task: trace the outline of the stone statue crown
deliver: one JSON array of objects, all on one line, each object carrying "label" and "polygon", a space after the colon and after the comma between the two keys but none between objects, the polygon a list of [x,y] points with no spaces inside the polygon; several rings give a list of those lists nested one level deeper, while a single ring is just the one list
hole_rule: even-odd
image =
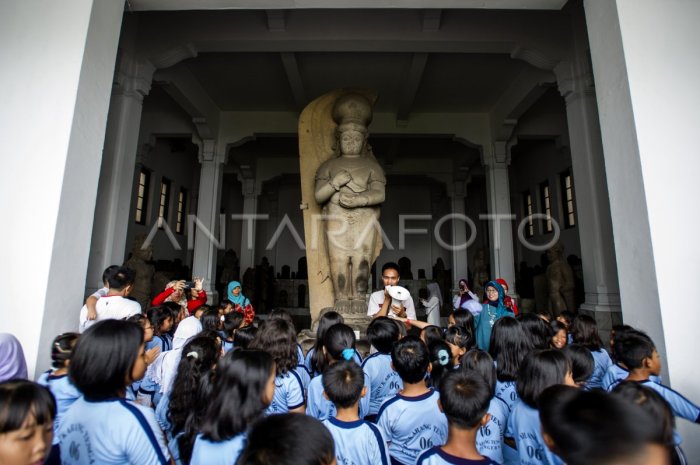
[{"label": "stone statue crown", "polygon": [[370,103],[367,98],[360,94],[351,93],[339,97],[334,106],[333,111],[333,119],[339,126],[338,130],[349,129],[362,130],[366,131],[368,126],[372,119],[372,108]]}]

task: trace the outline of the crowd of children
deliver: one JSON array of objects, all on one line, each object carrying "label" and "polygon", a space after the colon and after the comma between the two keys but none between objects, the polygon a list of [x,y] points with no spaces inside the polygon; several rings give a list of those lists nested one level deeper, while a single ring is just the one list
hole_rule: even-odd
[{"label": "crowd of children", "polygon": [[[565,312],[551,322],[532,314],[515,315],[499,281],[489,281],[481,311],[472,313],[462,298],[447,320],[447,328],[411,319],[375,317],[364,331],[370,350],[360,354],[355,331],[333,310],[318,318],[316,344],[305,354],[297,340],[297,331],[289,314],[277,309],[260,322],[235,281],[228,288],[233,301],[225,300],[217,307],[191,306],[182,281],[177,281],[157,297],[158,304],[143,313],[123,315],[122,319],[99,319],[100,299],[118,297],[130,278],[118,267],[105,272],[108,291],[90,298],[81,314],[81,332],[57,335],[51,347],[52,368],[33,383],[15,360],[22,350],[13,338],[1,334],[0,397],[0,463],[9,465],[50,464],[211,464],[386,465],[499,464],[541,465],[686,464],[674,418],[700,423],[700,408],[661,382],[661,360],[652,340],[643,331],[622,325],[612,329],[609,353],[605,348],[593,317]],[[131,313],[131,307],[116,300],[112,311]]]}]

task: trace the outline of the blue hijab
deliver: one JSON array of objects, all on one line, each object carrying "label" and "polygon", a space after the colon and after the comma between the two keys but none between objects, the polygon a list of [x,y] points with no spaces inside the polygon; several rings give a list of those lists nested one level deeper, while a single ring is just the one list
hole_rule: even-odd
[{"label": "blue hijab", "polygon": [[234,296],[233,291],[236,287],[242,287],[240,283],[236,281],[230,281],[227,288],[228,298],[231,302],[244,308],[250,301],[242,294],[242,289],[238,296]]},{"label": "blue hijab", "polygon": [[505,306],[504,302],[505,296],[505,292],[502,286],[498,282],[494,281],[490,281],[485,285],[484,289],[489,287],[493,287],[497,290],[498,294],[498,298],[497,302],[492,302],[487,298],[487,303],[502,312],[510,312],[510,310]]}]

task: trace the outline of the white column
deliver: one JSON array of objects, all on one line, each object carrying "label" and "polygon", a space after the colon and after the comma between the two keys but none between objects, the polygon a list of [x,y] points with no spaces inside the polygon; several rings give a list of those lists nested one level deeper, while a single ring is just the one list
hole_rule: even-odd
[{"label": "white column", "polygon": [[200,149],[199,158],[201,165],[196,221],[188,223],[192,229],[189,233],[195,235],[193,258],[193,276],[204,278],[204,287],[208,295],[208,304],[218,301],[215,288],[217,255],[219,249],[223,247],[225,242],[225,234],[220,231],[219,212],[223,175],[224,155],[216,153],[216,141],[212,139],[203,139]]},{"label": "white column", "polygon": [[[133,191],[134,175],[143,99],[150,90],[153,68],[149,67],[142,76],[120,76],[119,85],[113,88],[108,117],[104,149],[96,202],[86,286],[86,295],[102,287],[101,276],[104,269],[113,264],[121,265],[125,260],[127,230],[132,221],[129,215]],[[121,58],[122,69],[125,69],[127,58]]]},{"label": "white column", "polygon": [[[616,261],[603,151],[593,77],[587,63],[584,47],[578,47],[584,50],[583,55],[579,54],[577,66],[564,62],[555,68],[560,94],[565,97],[571,154],[573,177],[575,185],[577,213],[585,294],[585,300],[580,309],[597,319],[600,331],[607,332],[622,321]],[[585,40],[585,29],[582,33]]]},{"label": "white column", "polygon": [[257,205],[259,193],[256,187],[256,183],[255,179],[244,178],[242,181],[243,205],[243,213],[241,241],[240,256],[240,268],[241,280],[247,268],[255,268],[255,250],[256,224],[258,220],[257,209]]},{"label": "white column", "polygon": [[77,329],[77,315],[83,299],[94,210],[117,47],[124,7],[123,3],[110,0],[82,0],[71,2],[35,1],[0,2],[0,63],[4,64],[0,79],[3,96],[0,111],[0,137],[5,155],[0,176],[0,214],[7,224],[0,233],[3,246],[0,250],[0,282],[4,283],[2,321],[2,331],[15,334],[23,345],[31,376],[49,367],[51,340],[60,332]]},{"label": "white column", "polygon": [[[699,190],[700,164],[697,155],[697,135],[700,124],[700,89],[696,83],[700,72],[700,56],[697,49],[700,39],[697,20],[700,16],[700,3],[695,1],[613,0],[585,0],[584,4],[599,108],[623,314],[625,322],[649,332],[663,358],[665,383],[700,405],[700,378],[697,372],[697,329],[700,325],[700,314],[694,306],[697,285],[700,281],[700,243],[697,232],[700,228]],[[680,419],[677,423],[689,463],[700,463],[700,428]]]},{"label": "white column", "polygon": [[488,217],[486,219],[489,225],[490,243],[491,279],[504,278],[510,286],[509,295],[516,294],[515,281],[513,235],[513,226],[514,216],[511,211],[509,187],[508,168],[510,161],[509,152],[506,141],[495,141],[491,147],[484,147],[483,158],[486,174]]},{"label": "white column", "polygon": [[466,245],[466,241],[468,240],[466,223],[462,220],[466,215],[465,203],[467,182],[463,181],[456,181],[448,185],[448,195],[451,200],[451,212],[453,216],[452,225],[452,241],[453,249],[451,250],[452,266],[452,286],[457,286],[458,281],[462,278],[466,278],[468,272],[467,247],[457,249],[456,247],[463,244]]}]

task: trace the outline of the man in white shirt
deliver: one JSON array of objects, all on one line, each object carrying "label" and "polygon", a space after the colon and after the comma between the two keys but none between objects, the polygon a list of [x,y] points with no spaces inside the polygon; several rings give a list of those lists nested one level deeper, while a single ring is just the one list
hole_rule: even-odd
[{"label": "man in white shirt", "polygon": [[382,316],[407,318],[410,320],[416,320],[416,313],[412,297],[410,296],[398,306],[391,306],[392,299],[388,292],[387,287],[398,285],[400,277],[399,272],[399,266],[393,262],[388,262],[382,268],[382,280],[384,285],[384,289],[372,293],[369,300],[367,315],[376,318]]},{"label": "man in white shirt", "polygon": [[110,319],[124,319],[136,314],[141,313],[141,307],[138,302],[127,298],[133,288],[135,277],[135,271],[125,267],[120,267],[112,276],[108,278],[109,290],[105,296],[99,298],[94,306],[98,317],[92,320],[88,320],[88,311],[87,306],[83,306],[80,312],[79,323],[79,330],[81,333],[98,321]]}]

